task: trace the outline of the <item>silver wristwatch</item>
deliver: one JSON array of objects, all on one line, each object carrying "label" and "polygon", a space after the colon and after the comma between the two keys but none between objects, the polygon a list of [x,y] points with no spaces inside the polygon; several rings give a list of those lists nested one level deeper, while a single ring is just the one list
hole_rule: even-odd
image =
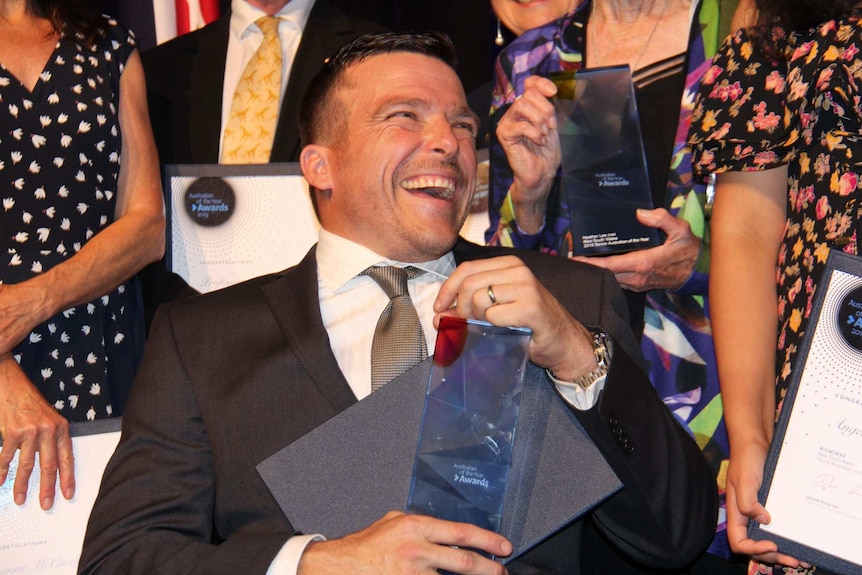
[{"label": "silver wristwatch", "polygon": [[599,378],[607,375],[613,353],[613,346],[612,341],[606,333],[601,331],[592,331],[593,341],[593,349],[597,363],[597,367],[586,374],[573,380],[573,383],[584,389],[588,388]]}]

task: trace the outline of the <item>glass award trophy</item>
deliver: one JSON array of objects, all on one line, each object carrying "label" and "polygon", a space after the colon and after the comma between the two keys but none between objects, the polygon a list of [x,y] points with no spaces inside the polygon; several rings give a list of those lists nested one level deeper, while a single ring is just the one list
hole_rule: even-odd
[{"label": "glass award trophy", "polygon": [[653,208],[634,90],[628,65],[550,74],[550,79],[555,82],[558,92],[554,100],[561,147],[563,179],[562,183],[571,222],[571,255],[604,255],[651,247],[660,244],[657,230],[640,224],[636,218],[636,210]]},{"label": "glass award trophy", "polygon": [[472,523],[488,530],[499,530],[517,423],[531,331],[527,329],[497,327],[483,322],[444,317],[440,322],[433,364],[430,374],[407,508],[412,512],[449,520]]}]

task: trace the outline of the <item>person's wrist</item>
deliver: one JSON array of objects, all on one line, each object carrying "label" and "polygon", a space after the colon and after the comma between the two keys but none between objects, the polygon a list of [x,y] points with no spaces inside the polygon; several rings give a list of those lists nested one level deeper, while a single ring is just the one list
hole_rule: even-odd
[{"label": "person's wrist", "polygon": [[327,550],[332,546],[333,541],[319,541],[315,540],[308,543],[301,555],[297,568],[296,575],[306,575],[318,573],[334,573],[338,572],[344,566],[339,564],[337,559],[338,553],[334,555]]},{"label": "person's wrist", "polygon": [[60,290],[56,289],[56,284],[46,280],[45,284],[40,285],[41,292],[39,295],[41,304],[39,308],[39,315],[38,322],[34,325],[38,325],[47,321],[55,315],[71,307],[71,303],[62,299],[69,296]]},{"label": "person's wrist", "polygon": [[728,432],[728,437],[729,447],[734,448],[734,453],[742,454],[746,452],[764,452],[768,451],[771,441],[772,435],[771,431],[756,429],[752,429],[742,433],[734,433]]},{"label": "person's wrist", "polygon": [[575,384],[584,389],[590,387],[594,382],[608,373],[613,353],[613,346],[611,338],[604,332],[600,330],[588,330],[592,355],[588,362],[577,369],[570,371],[560,371],[548,370],[551,377],[557,380]]},{"label": "person's wrist", "polygon": [[696,272],[698,267],[697,265],[701,256],[703,243],[701,239],[694,235],[694,240],[688,253],[684,264],[679,266],[680,271],[670,286],[666,288],[669,291],[678,291],[689,281]]},{"label": "person's wrist", "polygon": [[30,329],[43,323],[65,309],[61,304],[58,286],[65,285],[56,272],[56,267],[48,271],[18,285],[22,291],[18,294],[27,302],[28,312],[26,319],[31,325]]},{"label": "person's wrist", "polygon": [[532,189],[528,191],[519,183],[513,182],[508,193],[512,201],[514,217],[518,227],[523,233],[530,234],[535,234],[540,232],[544,225],[545,212],[546,204],[545,195],[540,192],[536,193]]}]

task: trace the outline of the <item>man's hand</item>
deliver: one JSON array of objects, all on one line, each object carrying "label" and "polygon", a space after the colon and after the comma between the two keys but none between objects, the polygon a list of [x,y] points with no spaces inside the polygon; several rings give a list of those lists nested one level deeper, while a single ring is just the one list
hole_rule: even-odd
[{"label": "man's hand", "polygon": [[642,292],[655,289],[675,289],[683,285],[690,275],[698,259],[700,248],[700,239],[693,234],[687,222],[673,216],[666,209],[637,210],[637,219],[646,226],[661,229],[666,235],[666,241],[660,246],[619,255],[602,257],[577,257],[573,259],[608,269],[615,274],[616,279],[622,288],[636,292]]},{"label": "man's hand", "polygon": [[72,499],[75,489],[74,462],[68,422],[49,404],[27,378],[12,356],[8,353],[0,355],[0,434],[3,438],[3,445],[0,451],[0,484],[5,482],[14,453],[20,449],[18,469],[13,488],[15,503],[19,505],[25,503],[30,476],[35,466],[35,456],[38,451],[41,477],[39,498],[42,509],[48,510],[53,506],[56,480],[59,473],[61,491],[66,499]]},{"label": "man's hand", "polygon": [[469,524],[451,522],[419,515],[409,515],[392,510],[382,518],[363,530],[340,539],[309,544],[301,557],[297,575],[383,575],[420,574],[437,575],[439,569],[465,575],[503,575],[507,570],[499,563],[471,550],[478,549],[496,556],[508,556],[512,551],[512,545],[503,536]]},{"label": "man's hand", "polygon": [[[517,326],[532,329],[532,334],[529,346],[529,358],[534,364],[551,370],[560,379],[573,380],[596,368],[592,337],[586,328],[569,315],[563,306],[541,284],[521,260],[513,255],[462,263],[444,283],[433,307],[438,316],[434,323],[439,323],[439,315],[449,315],[466,319],[480,319],[499,326]],[[489,291],[494,294],[496,302],[492,301]]]},{"label": "man's hand", "polygon": [[548,195],[560,164],[560,148],[554,106],[548,99],[556,94],[556,86],[546,78],[531,76],[525,80],[523,95],[519,96],[499,121],[496,133],[513,173],[513,183],[509,191],[515,211],[515,217],[519,227],[527,233],[537,233],[542,226]]}]

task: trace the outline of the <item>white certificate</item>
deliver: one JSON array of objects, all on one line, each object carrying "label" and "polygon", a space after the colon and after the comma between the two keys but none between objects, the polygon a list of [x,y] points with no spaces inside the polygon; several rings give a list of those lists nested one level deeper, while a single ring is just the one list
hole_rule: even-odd
[{"label": "white certificate", "polygon": [[166,187],[168,191],[169,269],[180,276],[192,287],[201,292],[207,292],[262,275],[279,271],[298,263],[318,238],[319,224],[314,214],[306,183],[296,162],[256,165],[170,165],[166,167]]},{"label": "white certificate", "polygon": [[[297,163],[275,163],[256,165],[170,165],[166,167],[165,189],[167,193],[168,268],[201,293],[215,290],[259,276],[280,271],[298,263],[317,240],[320,227],[311,203],[307,184]],[[478,244],[484,244],[485,232],[489,226],[488,207],[488,169],[487,150],[480,150],[477,187],[468,216],[460,232],[461,237]]]},{"label": "white certificate", "polygon": [[49,573],[53,575],[75,575],[89,515],[97,495],[104,469],[119,440],[120,419],[116,418],[88,423],[72,424],[76,488],[74,499],[67,500],[61,495],[58,480],[54,505],[50,511],[42,510],[39,503],[39,465],[30,476],[27,501],[21,506],[14,505],[12,488],[17,471],[18,455],[13,459],[7,480],[0,488],[0,573]]},{"label": "white certificate", "polygon": [[761,497],[772,518],[770,525],[753,525],[752,534],[756,539],[768,538],[778,541],[780,551],[843,575],[862,574],[862,400],[862,259],[833,252],[817,293],[807,334],[798,354],[791,385],[784,403],[766,469]]}]

